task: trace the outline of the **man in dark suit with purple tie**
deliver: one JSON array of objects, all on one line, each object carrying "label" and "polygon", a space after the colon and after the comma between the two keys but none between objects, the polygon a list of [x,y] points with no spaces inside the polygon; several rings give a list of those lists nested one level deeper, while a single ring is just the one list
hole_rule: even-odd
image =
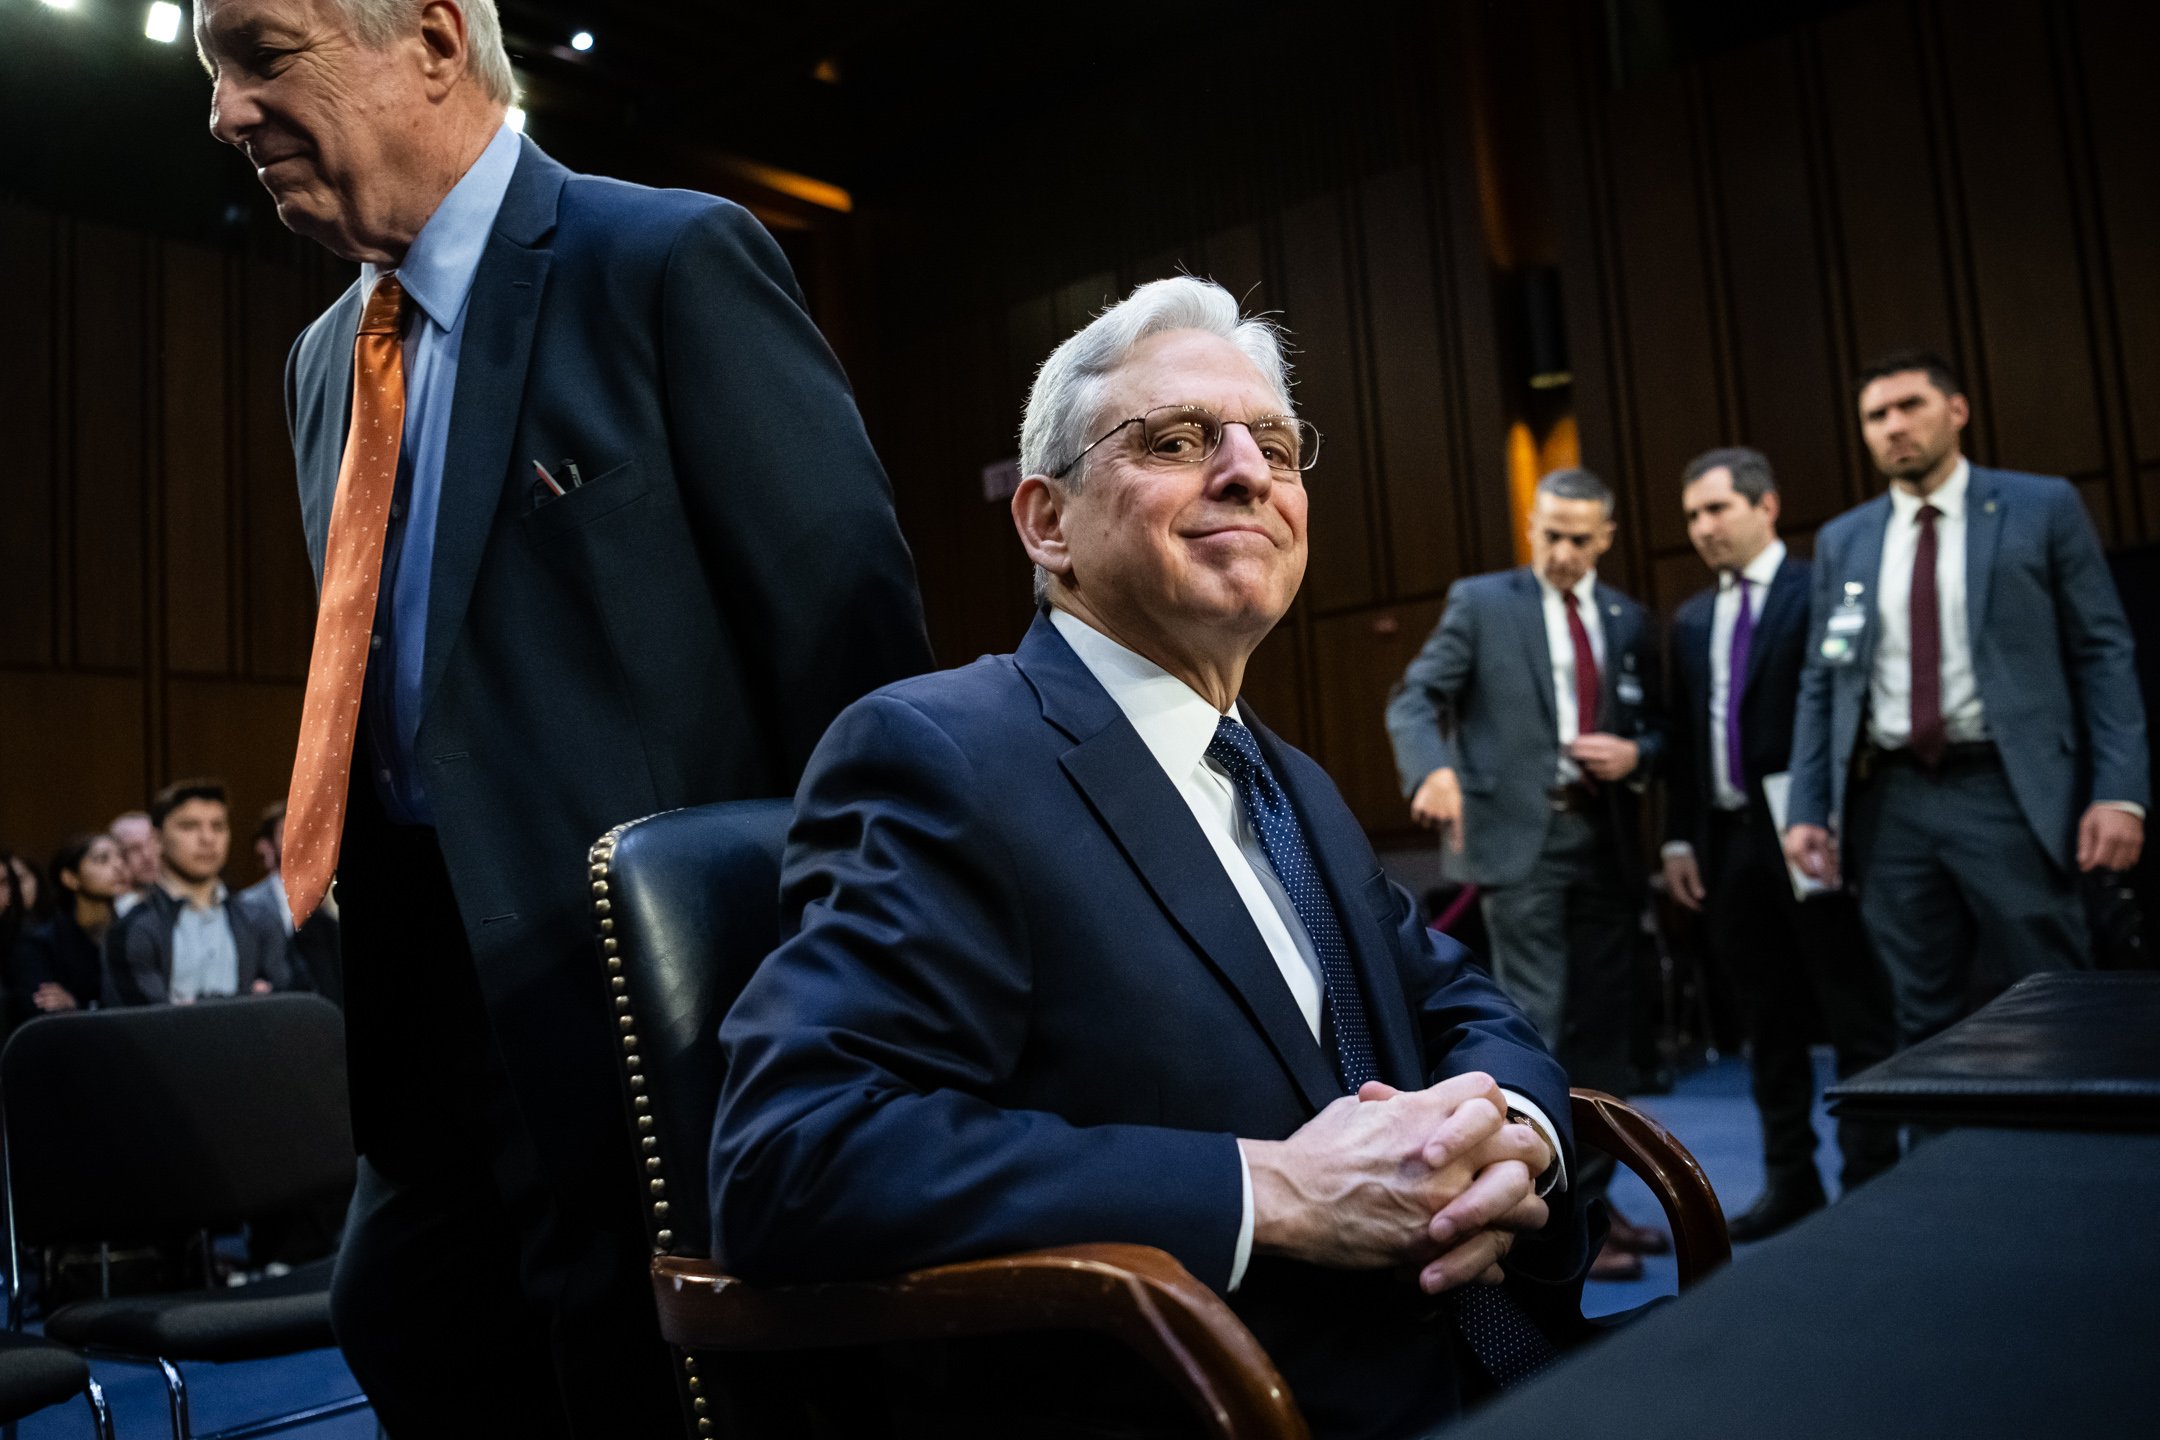
[{"label": "man in dark suit with purple tie", "polygon": [[[1765,781],[1787,771],[1808,620],[1809,561],[1789,554],[1776,531],[1781,501],[1768,459],[1756,450],[1735,447],[1708,451],[1685,468],[1682,497],[1689,537],[1718,582],[1684,602],[1673,620],[1671,705],[1667,728],[1669,801],[1663,868],[1669,891],[1680,905],[1705,911],[1710,948],[1740,990],[1751,1049],[1752,1083],[1763,1132],[1766,1184],[1756,1202],[1729,1222],[1736,1241],[1763,1239],[1824,1204],[1811,1117],[1815,1088],[1809,1044],[1819,1013],[1836,1048],[1839,1074],[1850,1075],[1890,1055],[1895,1041],[1886,982],[1859,934],[1849,900],[1837,895],[1797,899],[1765,795]],[[1896,1133],[1882,1127],[1841,1120],[1839,1136],[1847,1190],[1896,1162]]]}]

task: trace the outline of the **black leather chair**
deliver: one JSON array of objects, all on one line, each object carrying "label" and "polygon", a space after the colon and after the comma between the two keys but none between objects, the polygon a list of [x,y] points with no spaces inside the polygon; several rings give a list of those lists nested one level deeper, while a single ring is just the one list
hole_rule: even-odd
[{"label": "black leather chair", "polygon": [[82,1357],[67,1347],[30,1334],[0,1333],[0,1421],[12,1436],[14,1423],[42,1410],[82,1397],[91,1409],[96,1434],[103,1440],[113,1440],[112,1420],[103,1393]]},{"label": "black leather chair", "polygon": [[[677,810],[618,827],[595,843],[590,856],[591,891],[653,1252],[652,1280],[662,1333],[675,1349],[686,1421],[693,1436],[803,1431],[801,1415],[777,1420],[755,1392],[774,1366],[746,1356],[1059,1328],[1092,1330],[1119,1340],[1156,1369],[1221,1440],[1296,1440],[1307,1428],[1273,1363],[1227,1305],[1164,1252],[1130,1244],[1079,1245],[934,1268],[871,1283],[756,1287],[727,1275],[712,1261],[705,1179],[711,1126],[723,1072],[716,1035],[721,1017],[779,937],[778,870],[791,806],[773,799]],[[1655,1121],[1608,1095],[1578,1090],[1573,1099],[1578,1141],[1610,1152],[1644,1178],[1671,1219],[1682,1286],[1689,1286],[1731,1257],[1722,1212],[1706,1177],[1681,1145]],[[864,1428],[827,1417],[824,1431],[847,1434]]]},{"label": "black leather chair", "polygon": [[[355,1176],[345,1077],[343,1017],[336,1007],[313,995],[280,995],[172,1006],[80,1012],[35,1019],[14,1033],[0,1053],[0,1145],[4,1145],[6,1221],[11,1255],[28,1246],[150,1241],[233,1232],[246,1224],[349,1197]],[[174,1435],[191,1435],[182,1362],[261,1359],[332,1346],[328,1296],[332,1258],[247,1286],[84,1300],[57,1308],[44,1322],[48,1336],[96,1355],[158,1367],[165,1378]],[[304,1412],[323,1417],[365,1407],[366,1398],[353,1395]],[[10,1328],[21,1325],[21,1286],[10,1266]]]}]

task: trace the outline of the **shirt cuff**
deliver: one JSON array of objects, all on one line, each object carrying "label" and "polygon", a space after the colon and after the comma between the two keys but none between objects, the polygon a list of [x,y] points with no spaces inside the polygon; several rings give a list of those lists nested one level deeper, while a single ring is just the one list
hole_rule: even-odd
[{"label": "shirt cuff", "polygon": [[1673,840],[1665,843],[1660,849],[1660,859],[1665,860],[1680,858],[1692,858],[1694,853],[1691,843],[1685,840]]},{"label": "shirt cuff", "polygon": [[[1557,1131],[1544,1111],[1526,1096],[1503,1087],[1501,1092],[1510,1109],[1522,1113],[1531,1123],[1553,1152],[1554,1161],[1546,1176],[1538,1178],[1535,1193],[1541,1198],[1553,1193],[1566,1192],[1568,1185],[1564,1156]],[[1250,1222],[1249,1182],[1248,1178],[1248,1226]],[[1242,1240],[1240,1244],[1249,1242],[1249,1235]]]},{"label": "shirt cuff", "polygon": [[2133,816],[2142,822],[2147,816],[2146,806],[2135,802],[2121,801],[2094,801],[2096,807],[2118,810]]},{"label": "shirt cuff", "polygon": [[1242,1146],[1238,1145],[1240,1163],[1242,1198],[1242,1217],[1233,1257],[1233,1265],[1225,1292],[1235,1292],[1241,1283],[1250,1259],[1255,1229],[1255,1200],[1249,1165]]}]

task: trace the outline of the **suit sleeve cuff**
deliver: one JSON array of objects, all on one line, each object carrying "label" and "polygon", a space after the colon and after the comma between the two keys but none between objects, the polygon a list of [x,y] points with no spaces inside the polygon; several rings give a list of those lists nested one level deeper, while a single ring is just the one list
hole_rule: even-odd
[{"label": "suit sleeve cuff", "polygon": [[[1546,1173],[1536,1181],[1535,1192],[1540,1199],[1550,1194],[1565,1192],[1568,1186],[1564,1155],[1557,1131],[1550,1119],[1536,1103],[1520,1093],[1503,1087],[1501,1092],[1511,1111],[1518,1112],[1529,1121],[1552,1150],[1554,1160]],[[1250,1183],[1248,1177],[1248,1228],[1250,1224]],[[1241,1238],[1241,1245],[1246,1244],[1250,1235]]]},{"label": "suit sleeve cuff", "polygon": [[2094,803],[2099,808],[2114,809],[2133,816],[2141,821],[2145,820],[2147,815],[2146,807],[2135,802],[2123,801],[2098,801]]},{"label": "suit sleeve cuff", "polygon": [[1692,844],[1686,840],[1674,840],[1666,842],[1661,848],[1660,857],[1663,861],[1679,858],[1691,858],[1694,854]]},{"label": "suit sleeve cuff", "polygon": [[1241,1284],[1250,1259],[1255,1229],[1255,1200],[1249,1164],[1242,1147],[1238,1146],[1240,1166],[1242,1198],[1241,1221],[1234,1251],[1232,1267],[1225,1292],[1235,1292]]}]

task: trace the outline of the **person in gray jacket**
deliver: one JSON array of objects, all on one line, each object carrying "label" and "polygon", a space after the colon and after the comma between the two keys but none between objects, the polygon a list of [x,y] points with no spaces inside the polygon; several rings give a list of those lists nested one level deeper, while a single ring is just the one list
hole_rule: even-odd
[{"label": "person in gray jacket", "polygon": [[286,939],[274,920],[227,889],[221,878],[230,845],[229,810],[223,786],[213,780],[178,781],[160,793],[149,811],[162,843],[159,880],[107,934],[102,1001],[106,1005],[188,1004],[197,1000],[286,989],[292,986]]},{"label": "person in gray jacket", "polygon": [[[1529,524],[1530,566],[1461,580],[1450,591],[1441,621],[1391,696],[1386,718],[1404,791],[1418,823],[1443,829],[1456,877],[1480,888],[1495,978],[1532,1020],[1576,1084],[1622,1093],[1628,1090],[1632,949],[1641,910],[1645,864],[1638,842],[1638,800],[1662,757],[1663,722],[1656,629],[1639,603],[1598,581],[1595,566],[1615,537],[1613,492],[1588,470],[1563,468],[1540,480]],[[1614,1217],[1614,1231],[1591,1274],[1620,1279],[1641,1271],[1637,1251],[1662,1248],[1664,1237]],[[1589,1156],[1580,1179],[1585,1199],[1601,1195],[1611,1172],[1610,1158]]]},{"label": "person in gray jacket", "polygon": [[2012,978],[2092,963],[2078,875],[2131,868],[2140,854],[2150,793],[2144,719],[2130,630],[2091,524],[2067,480],[1971,465],[1961,451],[1970,405],[1948,363],[1933,354],[1905,351],[1865,367],[1857,395],[1864,437],[1890,491],[1826,523],[1816,539],[1807,658],[1796,717],[1786,855],[1818,878],[1855,889],[1866,931],[1890,974],[1901,1036],[1909,1044],[1949,1026],[1968,1009],[1976,956],[1986,953],[1989,973]]}]

